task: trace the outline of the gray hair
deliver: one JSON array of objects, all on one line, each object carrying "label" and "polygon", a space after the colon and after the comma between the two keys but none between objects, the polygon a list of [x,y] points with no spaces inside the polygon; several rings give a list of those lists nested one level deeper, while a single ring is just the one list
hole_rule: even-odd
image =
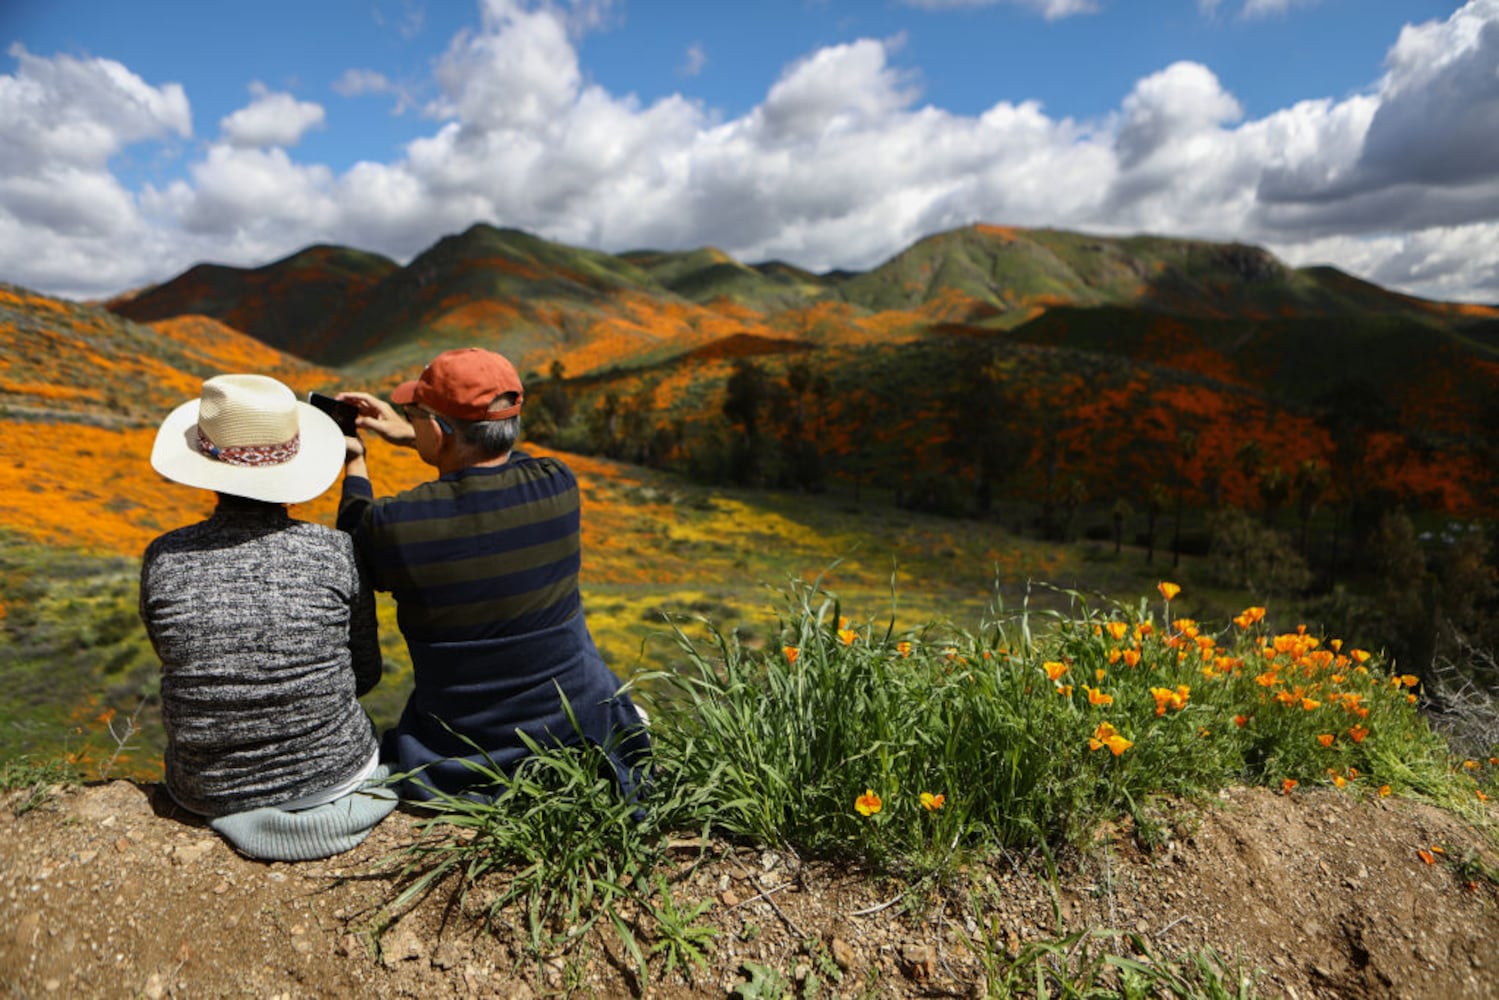
[{"label": "gray hair", "polygon": [[[446,418],[460,438],[468,445],[488,456],[498,456],[510,452],[518,441],[520,432],[520,414],[499,420],[469,421]],[[501,410],[513,405],[516,395],[507,393],[490,403],[490,410]]]}]

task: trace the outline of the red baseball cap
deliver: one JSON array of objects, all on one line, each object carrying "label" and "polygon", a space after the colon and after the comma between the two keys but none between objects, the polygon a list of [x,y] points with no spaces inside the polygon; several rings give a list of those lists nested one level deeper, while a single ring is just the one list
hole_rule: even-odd
[{"label": "red baseball cap", "polygon": [[[519,414],[523,400],[522,384],[514,365],[500,354],[471,346],[441,353],[428,364],[418,379],[402,383],[392,393],[391,399],[397,406],[415,403],[443,415],[462,420],[475,421],[506,419]],[[490,410],[490,404],[496,399],[512,392],[516,397],[514,404],[501,410]]]}]

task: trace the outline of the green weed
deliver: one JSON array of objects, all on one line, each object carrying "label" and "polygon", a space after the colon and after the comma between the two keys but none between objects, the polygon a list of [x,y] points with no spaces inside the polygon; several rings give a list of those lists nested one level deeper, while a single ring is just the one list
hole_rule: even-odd
[{"label": "green weed", "polygon": [[13,814],[20,816],[48,802],[56,786],[76,782],[79,777],[77,771],[63,760],[25,755],[0,761],[0,792],[7,793],[23,789],[25,794],[19,797],[12,806]]},{"label": "green weed", "polygon": [[1026,997],[1053,997],[1062,1000],[1140,1000],[1169,997],[1186,1000],[1250,1000],[1258,995],[1255,975],[1245,970],[1240,961],[1227,961],[1211,949],[1190,952],[1178,958],[1160,958],[1136,935],[1113,932],[1077,931],[1055,939],[1027,942],[1012,959],[993,944],[980,950],[987,972],[987,996],[995,998]]},{"label": "green weed", "polygon": [[651,903],[650,910],[655,922],[655,941],[651,949],[651,956],[664,955],[663,978],[669,978],[678,966],[690,978],[691,972],[689,965],[700,969],[707,966],[706,952],[717,937],[717,930],[698,921],[712,906],[711,901],[704,901],[690,907],[679,908],[665,880],[658,877],[656,881],[659,903]]}]

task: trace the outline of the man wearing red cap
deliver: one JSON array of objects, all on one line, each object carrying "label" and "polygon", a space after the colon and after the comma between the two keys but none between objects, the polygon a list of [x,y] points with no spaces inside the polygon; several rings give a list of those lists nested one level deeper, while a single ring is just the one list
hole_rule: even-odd
[{"label": "man wearing red cap", "polygon": [[[397,445],[413,447],[439,477],[389,498],[374,498],[361,441],[349,437],[338,526],[350,533],[376,589],[392,592],[413,665],[415,687],[396,728],[385,734],[385,755],[402,772],[420,771],[402,788],[411,798],[430,799],[434,791],[481,796],[494,792],[460,757],[487,766],[486,757],[508,772],[528,753],[521,732],[543,744],[592,742],[608,751],[623,791],[633,795],[649,746],[638,711],[604,662],[585,624],[578,585],[581,558],[579,489],[570,469],[553,457],[533,457],[515,449],[525,391],[514,366],[502,355],[474,347],[445,352],[391,394],[395,407],[365,392],[340,393],[360,410],[358,425]],[[563,696],[578,722],[568,720]]]}]

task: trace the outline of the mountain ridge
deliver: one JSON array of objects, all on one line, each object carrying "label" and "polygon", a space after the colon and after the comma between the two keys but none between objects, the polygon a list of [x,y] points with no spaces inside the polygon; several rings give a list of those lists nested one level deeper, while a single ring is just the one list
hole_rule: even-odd
[{"label": "mountain ridge", "polygon": [[[1290,268],[1259,247],[1149,236],[1105,237],[1067,231],[974,225],[926,237],[869,271],[816,274],[779,261],[747,265],[710,246],[687,251],[635,250],[613,255],[549,241],[521,230],[477,223],[461,233],[445,236],[401,267],[348,248],[314,247],[256,270],[201,264],[160,285],[105,304],[128,319],[158,320],[185,313],[205,314],[320,364],[409,370],[424,348],[450,346],[482,332],[499,337],[523,368],[543,369],[604,333],[626,337],[615,351],[597,351],[565,367],[575,372],[662,356],[663,340],[680,339],[684,352],[726,333],[723,323],[763,336],[782,331],[803,337],[832,310],[842,309],[841,324],[870,334],[871,317],[890,317],[875,337],[918,336],[928,324],[946,322],[1011,329],[1054,307],[1127,307],[1204,318],[1400,313],[1413,321],[1476,326],[1499,319],[1499,311],[1480,305],[1451,306],[1400,295],[1326,267]],[[601,318],[622,312],[634,315],[633,326],[598,329]],[[285,332],[293,319],[304,326],[299,336]],[[372,351],[384,357],[374,364],[362,363]],[[318,254],[329,264],[317,271]]]}]

